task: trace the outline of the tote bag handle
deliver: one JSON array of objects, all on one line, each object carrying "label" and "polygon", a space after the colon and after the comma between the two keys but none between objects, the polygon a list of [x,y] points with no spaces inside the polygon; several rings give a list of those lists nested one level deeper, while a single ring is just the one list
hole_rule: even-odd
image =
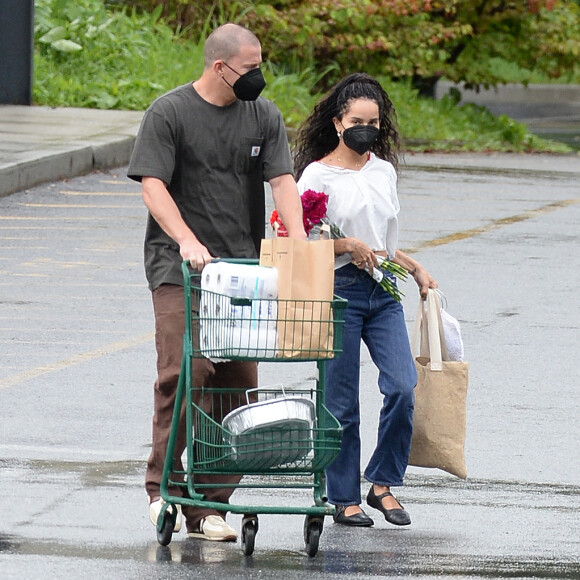
[{"label": "tote bag handle", "polygon": [[443,326],[441,316],[441,306],[439,298],[435,290],[429,288],[426,300],[420,299],[411,337],[411,345],[413,356],[425,357],[430,359],[430,368],[434,371],[442,371],[442,361],[449,361],[449,356],[444,336]]}]

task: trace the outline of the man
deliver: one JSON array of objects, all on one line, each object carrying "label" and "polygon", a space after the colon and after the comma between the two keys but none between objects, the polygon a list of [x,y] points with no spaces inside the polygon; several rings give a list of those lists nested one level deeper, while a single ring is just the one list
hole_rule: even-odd
[{"label": "man", "polygon": [[[187,259],[198,272],[215,257],[253,258],[257,256],[265,225],[264,180],[270,183],[275,205],[291,237],[306,238],[302,222],[302,207],[292,172],[292,163],[282,117],[275,105],[258,95],[266,84],[259,68],[262,61],[260,43],[252,32],[236,24],[225,24],[208,36],[204,49],[204,72],[198,80],[175,89],[157,99],[145,113],[128,170],[128,177],[142,182],[142,195],[149,212],[145,243],[145,270],[152,296],[155,317],[158,379],[155,384],[152,451],[147,463],[146,488],[149,497],[151,521],[155,524],[163,503],[159,489],[167,447],[181,362],[184,311],[181,262]],[[237,361],[215,364],[206,359],[195,359],[194,364],[194,387],[257,387],[257,363]],[[238,534],[224,521],[225,514],[209,509],[184,506],[183,511],[189,536],[219,541],[234,541]],[[196,482],[219,486],[203,489],[208,500],[227,503],[234,488],[218,484],[239,482],[239,476],[196,476]],[[183,428],[177,438],[174,469],[181,470],[181,454],[186,445],[186,434]],[[181,528],[181,515],[178,511],[175,532]],[[171,489],[172,494],[181,495],[181,489]]]}]

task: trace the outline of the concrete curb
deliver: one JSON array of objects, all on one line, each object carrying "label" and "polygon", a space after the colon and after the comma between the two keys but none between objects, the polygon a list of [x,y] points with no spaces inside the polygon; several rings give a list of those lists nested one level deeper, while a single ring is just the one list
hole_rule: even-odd
[{"label": "concrete curb", "polygon": [[580,175],[580,154],[532,154],[498,153],[490,153],[433,154],[417,153],[406,153],[401,164],[402,171],[417,169],[428,171],[463,171],[473,173],[516,173],[520,175],[524,173],[535,174],[539,173],[552,175],[561,174],[571,174]]},{"label": "concrete curb", "polygon": [[126,165],[130,158],[135,139],[134,137],[117,140],[95,146],[89,145],[67,150],[61,152],[57,151],[4,168],[0,169],[0,196],[4,196],[14,192],[24,190],[44,182],[74,177],[89,173],[94,170]]},{"label": "concrete curb", "polygon": [[510,84],[500,85],[496,88],[475,90],[465,89],[464,84],[458,84],[447,81],[438,81],[435,90],[435,97],[439,99],[446,95],[452,87],[460,91],[463,101],[478,104],[485,104],[493,102],[524,104],[543,104],[550,103],[567,104],[580,107],[580,85],[552,84],[537,84],[526,86],[519,84]]},{"label": "concrete curb", "polygon": [[29,188],[44,182],[86,174],[96,169],[122,166],[128,163],[143,113],[131,111],[111,111],[84,109],[16,106],[0,106],[0,196]]},{"label": "concrete curb", "polygon": [[[0,197],[30,188],[40,183],[78,176],[99,169],[124,166],[128,163],[143,114],[144,112],[65,108],[13,106],[0,106]],[[535,155],[491,153],[487,154],[419,154],[407,153],[402,168],[478,171],[485,172],[528,172],[569,173],[580,174],[580,155],[555,155],[545,154]]]}]

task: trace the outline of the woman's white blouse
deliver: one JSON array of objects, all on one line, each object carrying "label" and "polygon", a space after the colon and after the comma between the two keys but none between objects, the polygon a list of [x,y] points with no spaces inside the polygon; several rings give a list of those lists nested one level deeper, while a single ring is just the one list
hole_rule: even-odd
[{"label": "woman's white blouse", "polygon": [[[347,237],[357,238],[367,244],[373,251],[386,250],[389,257],[394,257],[398,242],[398,221],[397,217],[400,208],[397,193],[397,175],[391,163],[378,158],[371,152],[369,161],[359,170],[345,169],[315,161],[306,167],[298,183],[300,195],[308,190],[326,193],[329,197],[327,211],[328,219],[340,227]],[[349,253],[342,256],[336,256],[335,269],[343,266],[353,260]]]}]

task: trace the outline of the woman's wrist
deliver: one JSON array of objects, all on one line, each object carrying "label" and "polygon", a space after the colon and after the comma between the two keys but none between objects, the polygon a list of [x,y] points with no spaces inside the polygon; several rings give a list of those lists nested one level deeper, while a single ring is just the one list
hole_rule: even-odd
[{"label": "woman's wrist", "polygon": [[350,238],[339,238],[334,240],[334,249],[335,255],[343,255],[351,251],[350,243],[349,242]]}]

